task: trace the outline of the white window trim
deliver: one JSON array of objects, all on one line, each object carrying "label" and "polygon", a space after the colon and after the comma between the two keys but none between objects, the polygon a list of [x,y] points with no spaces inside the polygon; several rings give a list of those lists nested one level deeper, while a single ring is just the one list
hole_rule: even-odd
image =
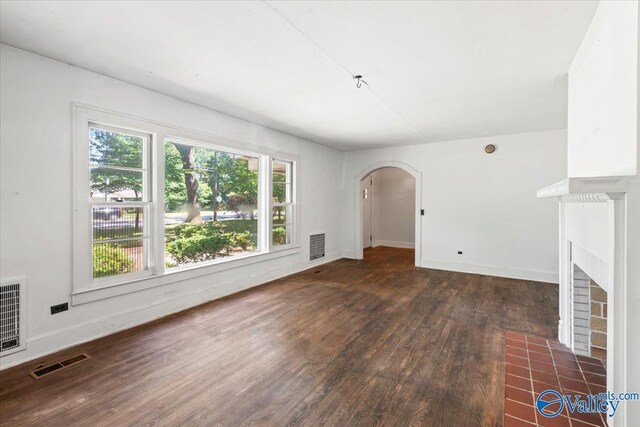
[{"label": "white window trim", "polygon": [[270,187],[269,201],[270,205],[268,211],[269,216],[268,221],[270,250],[274,247],[272,239],[273,223],[273,207],[278,206],[284,206],[291,205],[292,217],[291,223],[293,230],[291,238],[291,243],[283,245],[278,245],[274,248],[281,249],[285,249],[300,246],[300,239],[298,219],[298,203],[299,199],[298,190],[298,176],[297,172],[299,165],[299,161],[286,154],[278,153],[270,157],[269,168],[269,176],[272,177],[272,161],[278,161],[291,163],[291,178],[292,182],[291,195],[291,202],[283,203],[275,203],[273,200],[273,185],[270,177],[269,181]]},{"label": "white window trim", "polygon": [[[124,134],[142,138],[145,142],[143,148],[142,177],[143,183],[142,202],[89,202],[85,213],[82,201],[82,192],[76,194],[79,209],[76,214],[80,228],[86,226],[90,237],[88,251],[93,252],[93,217],[92,208],[97,205],[107,206],[109,205],[121,207],[132,206],[138,206],[143,208],[143,238],[148,240],[143,253],[144,265],[148,268],[138,272],[128,273],[118,276],[109,276],[101,278],[93,278],[93,271],[92,264],[87,265],[82,262],[79,266],[81,277],[88,277],[92,283],[92,287],[103,287],[118,283],[124,279],[131,281],[155,275],[157,259],[155,255],[158,246],[155,241],[155,234],[152,227],[154,216],[154,192],[155,182],[149,177],[153,175],[152,157],[154,152],[155,137],[152,133],[135,131],[93,121],[89,121],[81,123],[80,128],[85,128],[85,139],[90,128],[97,128],[111,132]],[[90,183],[89,172],[91,164],[87,162],[84,176],[77,168],[77,180],[78,186],[77,191],[84,187],[86,196]],[[79,158],[88,159],[90,153],[87,144],[80,144],[77,148]],[[114,166],[105,165],[100,167],[109,168]]]},{"label": "white window trim", "polygon": [[[190,130],[171,125],[80,104],[73,103],[72,108],[74,130],[73,135],[73,187],[74,191],[73,208],[73,276],[70,302],[75,305],[121,295],[221,271],[299,253],[300,249],[299,198],[299,157],[227,138]],[[218,259],[164,271],[164,148],[165,140],[182,141],[186,144],[238,154],[243,154],[258,157],[260,163],[258,241],[259,252],[226,259]],[[151,155],[149,168],[153,173],[149,197],[151,201],[149,225],[151,236],[149,267],[147,271],[93,280],[92,274],[91,245],[92,239],[91,216],[87,216],[89,203],[87,197],[89,168],[87,138],[90,123],[132,131],[151,136]],[[272,247],[271,240],[271,159],[290,161],[293,165],[293,223],[294,231],[291,244]]]}]

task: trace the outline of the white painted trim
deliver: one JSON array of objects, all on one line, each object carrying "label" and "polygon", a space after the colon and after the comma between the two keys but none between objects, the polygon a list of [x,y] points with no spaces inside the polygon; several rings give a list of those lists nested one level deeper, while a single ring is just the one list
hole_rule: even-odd
[{"label": "white painted trim", "polygon": [[343,250],[342,252],[342,256],[343,258],[352,259],[356,259],[355,255],[355,251],[349,250]]},{"label": "white painted trim", "polygon": [[572,269],[571,264],[571,245],[566,236],[567,208],[563,203],[559,203],[559,308],[558,337],[559,341],[567,347],[571,347],[570,320],[570,306],[569,289],[571,282]]},{"label": "white painted trim", "polygon": [[421,255],[422,219],[420,212],[422,208],[422,173],[406,163],[395,161],[386,161],[373,164],[360,171],[353,179],[353,196],[355,200],[355,250],[354,259],[363,259],[363,242],[362,235],[363,231],[362,216],[362,209],[360,199],[360,181],[377,169],[388,167],[393,167],[401,169],[407,172],[413,176],[415,180],[415,256],[414,262],[415,266],[420,266]]},{"label": "white painted trim", "polygon": [[267,253],[259,253],[251,254],[230,259],[225,259],[202,263],[167,272],[160,276],[145,277],[137,280],[124,282],[117,284],[112,284],[97,288],[88,288],[75,291],[71,294],[71,301],[73,306],[113,297],[186,280],[205,275],[212,274],[226,270],[244,266],[287,256],[298,254],[300,250],[299,246],[285,249],[277,250]]},{"label": "white painted trim", "polygon": [[407,248],[414,249],[416,245],[412,242],[388,241],[390,240],[374,240],[373,243],[373,247],[381,246],[397,248]]},{"label": "white painted trim", "polygon": [[598,177],[568,178],[550,185],[541,189],[537,190],[537,197],[541,198],[556,197],[568,202],[592,203],[604,202],[610,199],[609,193],[618,194],[627,192],[630,177],[619,176],[621,177]]},{"label": "white painted trim", "polygon": [[47,355],[73,346],[87,342],[161,318],[247,289],[261,285],[288,275],[294,274],[341,258],[341,252],[335,252],[321,259],[310,262],[300,262],[269,270],[224,283],[217,283],[213,286],[177,294],[161,300],[131,308],[124,311],[100,318],[95,318],[85,322],[32,337],[28,341],[28,347],[27,351],[14,354],[2,359],[0,371]]},{"label": "white painted trim", "polygon": [[557,284],[558,282],[558,272],[545,272],[528,270],[510,269],[499,267],[462,263],[422,259],[420,266],[424,268],[449,271],[483,275],[534,281]]},{"label": "white painted trim", "polygon": [[[168,124],[72,102],[73,156],[74,171],[73,176],[73,228],[71,302],[75,305],[115,296],[239,266],[287,255],[283,251],[293,249],[299,253],[300,237],[300,213],[299,156],[178,127]],[[228,152],[250,155],[258,158],[261,166],[259,197],[260,216],[258,224],[259,239],[262,246],[259,253],[232,259],[221,259],[188,267],[178,271],[166,272],[164,265],[164,202],[164,146],[166,141],[179,141],[189,145]],[[156,234],[151,233],[149,248],[151,255],[146,257],[150,268],[142,272],[93,280],[91,262],[86,259],[91,252],[91,216],[88,208],[91,204],[86,199],[86,190],[89,186],[88,165],[88,147],[86,143],[89,128],[92,123],[148,138],[147,144],[150,151],[145,158],[144,169],[156,171],[147,188],[148,209],[152,212],[149,226]],[[292,163],[293,230],[292,243],[272,250],[270,238],[271,222],[271,162],[274,158]],[[204,269],[195,273],[190,270]]]},{"label": "white painted trim", "polygon": [[603,289],[608,292],[609,290],[609,270],[607,262],[599,258],[581,247],[574,242],[571,242],[571,260],[573,264],[577,266]]},{"label": "white painted trim", "polygon": [[[631,282],[627,276],[630,261],[627,258],[628,243],[627,205],[629,192],[637,191],[640,180],[636,175],[628,177],[592,178],[582,178],[565,180],[541,190],[544,194],[538,197],[556,197],[560,205],[560,270],[559,311],[560,317],[558,332],[560,341],[574,350],[573,321],[571,314],[570,287],[572,283],[571,273],[575,262],[593,279],[607,291],[608,310],[607,335],[607,390],[627,390],[629,354],[627,339],[628,331],[627,293]],[[606,203],[609,211],[609,253],[606,260],[601,260],[567,239],[566,231],[567,227],[566,208],[565,203]],[[621,407],[616,414],[615,425],[627,426],[626,408]]]},{"label": "white painted trim", "polygon": [[[634,282],[628,282],[627,271],[627,262],[634,262],[627,259],[627,196],[614,199],[608,202],[611,219],[610,224],[611,229],[609,235],[611,240],[609,246],[610,254],[609,275],[607,297],[608,316],[607,327],[607,390],[628,390],[628,365],[630,358],[637,359],[637,355],[629,355],[627,339],[628,335],[627,311],[628,293],[628,288]],[[629,420],[627,416],[628,410],[627,405],[621,405],[620,411],[616,415],[615,425],[627,426]]]}]

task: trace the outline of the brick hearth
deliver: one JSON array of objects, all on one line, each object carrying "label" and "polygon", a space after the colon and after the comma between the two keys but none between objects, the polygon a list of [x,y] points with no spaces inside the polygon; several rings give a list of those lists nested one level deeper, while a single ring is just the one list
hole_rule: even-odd
[{"label": "brick hearth", "polygon": [[557,391],[561,394],[582,395],[596,394],[606,391],[606,373],[604,363],[595,358],[576,355],[558,341],[506,331],[505,336],[505,366],[504,427],[525,426],[560,426],[583,427],[606,426],[606,420],[599,414],[589,414],[569,413],[566,408],[557,417],[547,418],[539,414],[535,408],[535,401],[540,393],[549,389]]}]

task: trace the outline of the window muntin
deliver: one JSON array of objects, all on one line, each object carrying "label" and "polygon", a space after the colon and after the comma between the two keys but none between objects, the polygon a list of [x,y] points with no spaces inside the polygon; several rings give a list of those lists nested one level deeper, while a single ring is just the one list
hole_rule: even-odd
[{"label": "window muntin", "polygon": [[[158,284],[228,268],[222,265],[225,261],[237,259],[232,265],[246,265],[252,263],[252,255],[263,254],[268,258],[288,255],[294,253],[298,240],[293,227],[299,219],[294,205],[276,211],[276,227],[285,229],[284,245],[272,245],[273,193],[272,155],[268,153],[255,153],[241,143],[230,142],[230,146],[221,146],[219,138],[143,120],[75,105],[76,129],[74,151],[75,170],[74,179],[75,192],[73,286],[72,298],[80,303],[149,288]],[[246,158],[259,176],[257,210],[244,210],[247,219],[252,211],[257,218],[256,233],[252,232],[250,245],[255,245],[256,251],[246,252],[248,256],[225,256],[176,268],[165,266],[165,222],[171,222],[170,210],[164,211],[170,200],[165,200],[165,184],[171,185],[172,179],[165,180],[165,142],[171,141]],[[283,154],[281,163],[289,164],[289,176],[278,186],[285,191],[275,190],[284,195],[275,203],[293,203],[296,197],[295,182],[296,158]],[[203,272],[181,271],[187,267],[206,268]],[[172,277],[163,277],[166,273],[172,273]],[[279,251],[286,248],[293,251]]]},{"label": "window muntin", "polygon": [[167,139],[164,145],[165,161],[165,267],[170,269],[218,259],[228,259],[260,251],[258,235],[259,212],[258,207],[260,184],[259,157],[204,147],[180,140]]},{"label": "window muntin", "polygon": [[91,242],[92,278],[97,279],[113,276],[118,276],[149,270],[149,256],[151,238],[149,224],[150,190],[149,157],[151,139],[150,135],[138,134],[122,129],[90,124],[89,129],[89,207],[91,226]]},{"label": "window muntin", "polygon": [[293,162],[274,159],[272,162],[271,174],[272,184],[272,219],[271,242],[273,247],[288,245],[293,244],[293,234],[294,214],[293,209],[294,205],[293,190]]}]

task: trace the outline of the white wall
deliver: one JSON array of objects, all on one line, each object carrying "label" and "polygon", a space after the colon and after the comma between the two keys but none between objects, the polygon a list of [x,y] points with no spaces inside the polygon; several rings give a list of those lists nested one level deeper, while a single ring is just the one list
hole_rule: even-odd
[{"label": "white wall", "polygon": [[[637,105],[640,95],[640,33],[640,5],[634,1],[601,1],[570,70],[569,77],[568,132],[568,177],[636,175],[629,183],[629,188],[625,198],[626,241],[615,243],[622,246],[626,265],[621,275],[626,279],[626,288],[617,290],[614,305],[609,306],[609,317],[617,335],[624,337],[609,348],[616,348],[613,370],[613,392],[640,390],[640,365],[637,361],[640,356],[640,265],[640,180],[638,176],[640,160],[640,110]],[[575,242],[583,249],[606,261],[613,252],[612,240],[615,235],[613,201],[606,204],[566,204],[567,238]],[[640,417],[640,402],[622,402],[620,409],[609,425],[634,425]],[[624,365],[624,375],[619,374]]]},{"label": "white wall", "polygon": [[[638,2],[615,2],[601,1],[583,41],[574,59],[569,73],[568,134],[568,177],[584,177],[636,175],[639,154],[638,145],[638,84],[639,14]],[[600,204],[572,204],[567,204],[567,238],[601,259],[608,259],[611,220],[607,206]]]},{"label": "white wall", "polygon": [[[422,225],[422,266],[511,277],[557,282],[558,274],[558,210],[555,200],[537,200],[536,190],[566,177],[566,134],[564,130],[511,135],[346,153],[345,176],[344,247],[346,256],[355,257],[355,231],[347,225],[355,223],[355,204],[359,196],[354,192],[356,176],[371,165],[384,161],[404,162],[422,173],[422,206],[425,210]],[[494,154],[486,154],[483,147],[488,144],[494,144],[498,147]]]},{"label": "white wall", "polygon": [[[327,232],[327,261],[341,257],[341,214],[343,153],[301,139],[87,71],[1,45],[0,52],[1,133],[0,158],[0,270],[2,278],[25,275],[29,281],[27,306],[28,350],[0,359],[2,368],[58,349],[165,315],[308,267],[309,233]],[[300,155],[300,180],[302,187],[300,204],[302,248],[298,254],[129,294],[71,307],[69,311],[51,316],[49,306],[70,300],[72,239],[72,116],[72,101],[253,144],[257,151],[262,147]]]},{"label": "white wall", "polygon": [[638,92],[638,1],[601,1],[583,42],[572,64],[569,75],[568,134],[568,177],[584,177],[633,175],[637,173],[638,153],[637,134]]},{"label": "white wall", "polygon": [[415,180],[413,176],[402,169],[394,168],[382,168],[373,172],[372,211],[373,221],[373,246],[383,246],[409,248],[414,247],[415,233]]}]

